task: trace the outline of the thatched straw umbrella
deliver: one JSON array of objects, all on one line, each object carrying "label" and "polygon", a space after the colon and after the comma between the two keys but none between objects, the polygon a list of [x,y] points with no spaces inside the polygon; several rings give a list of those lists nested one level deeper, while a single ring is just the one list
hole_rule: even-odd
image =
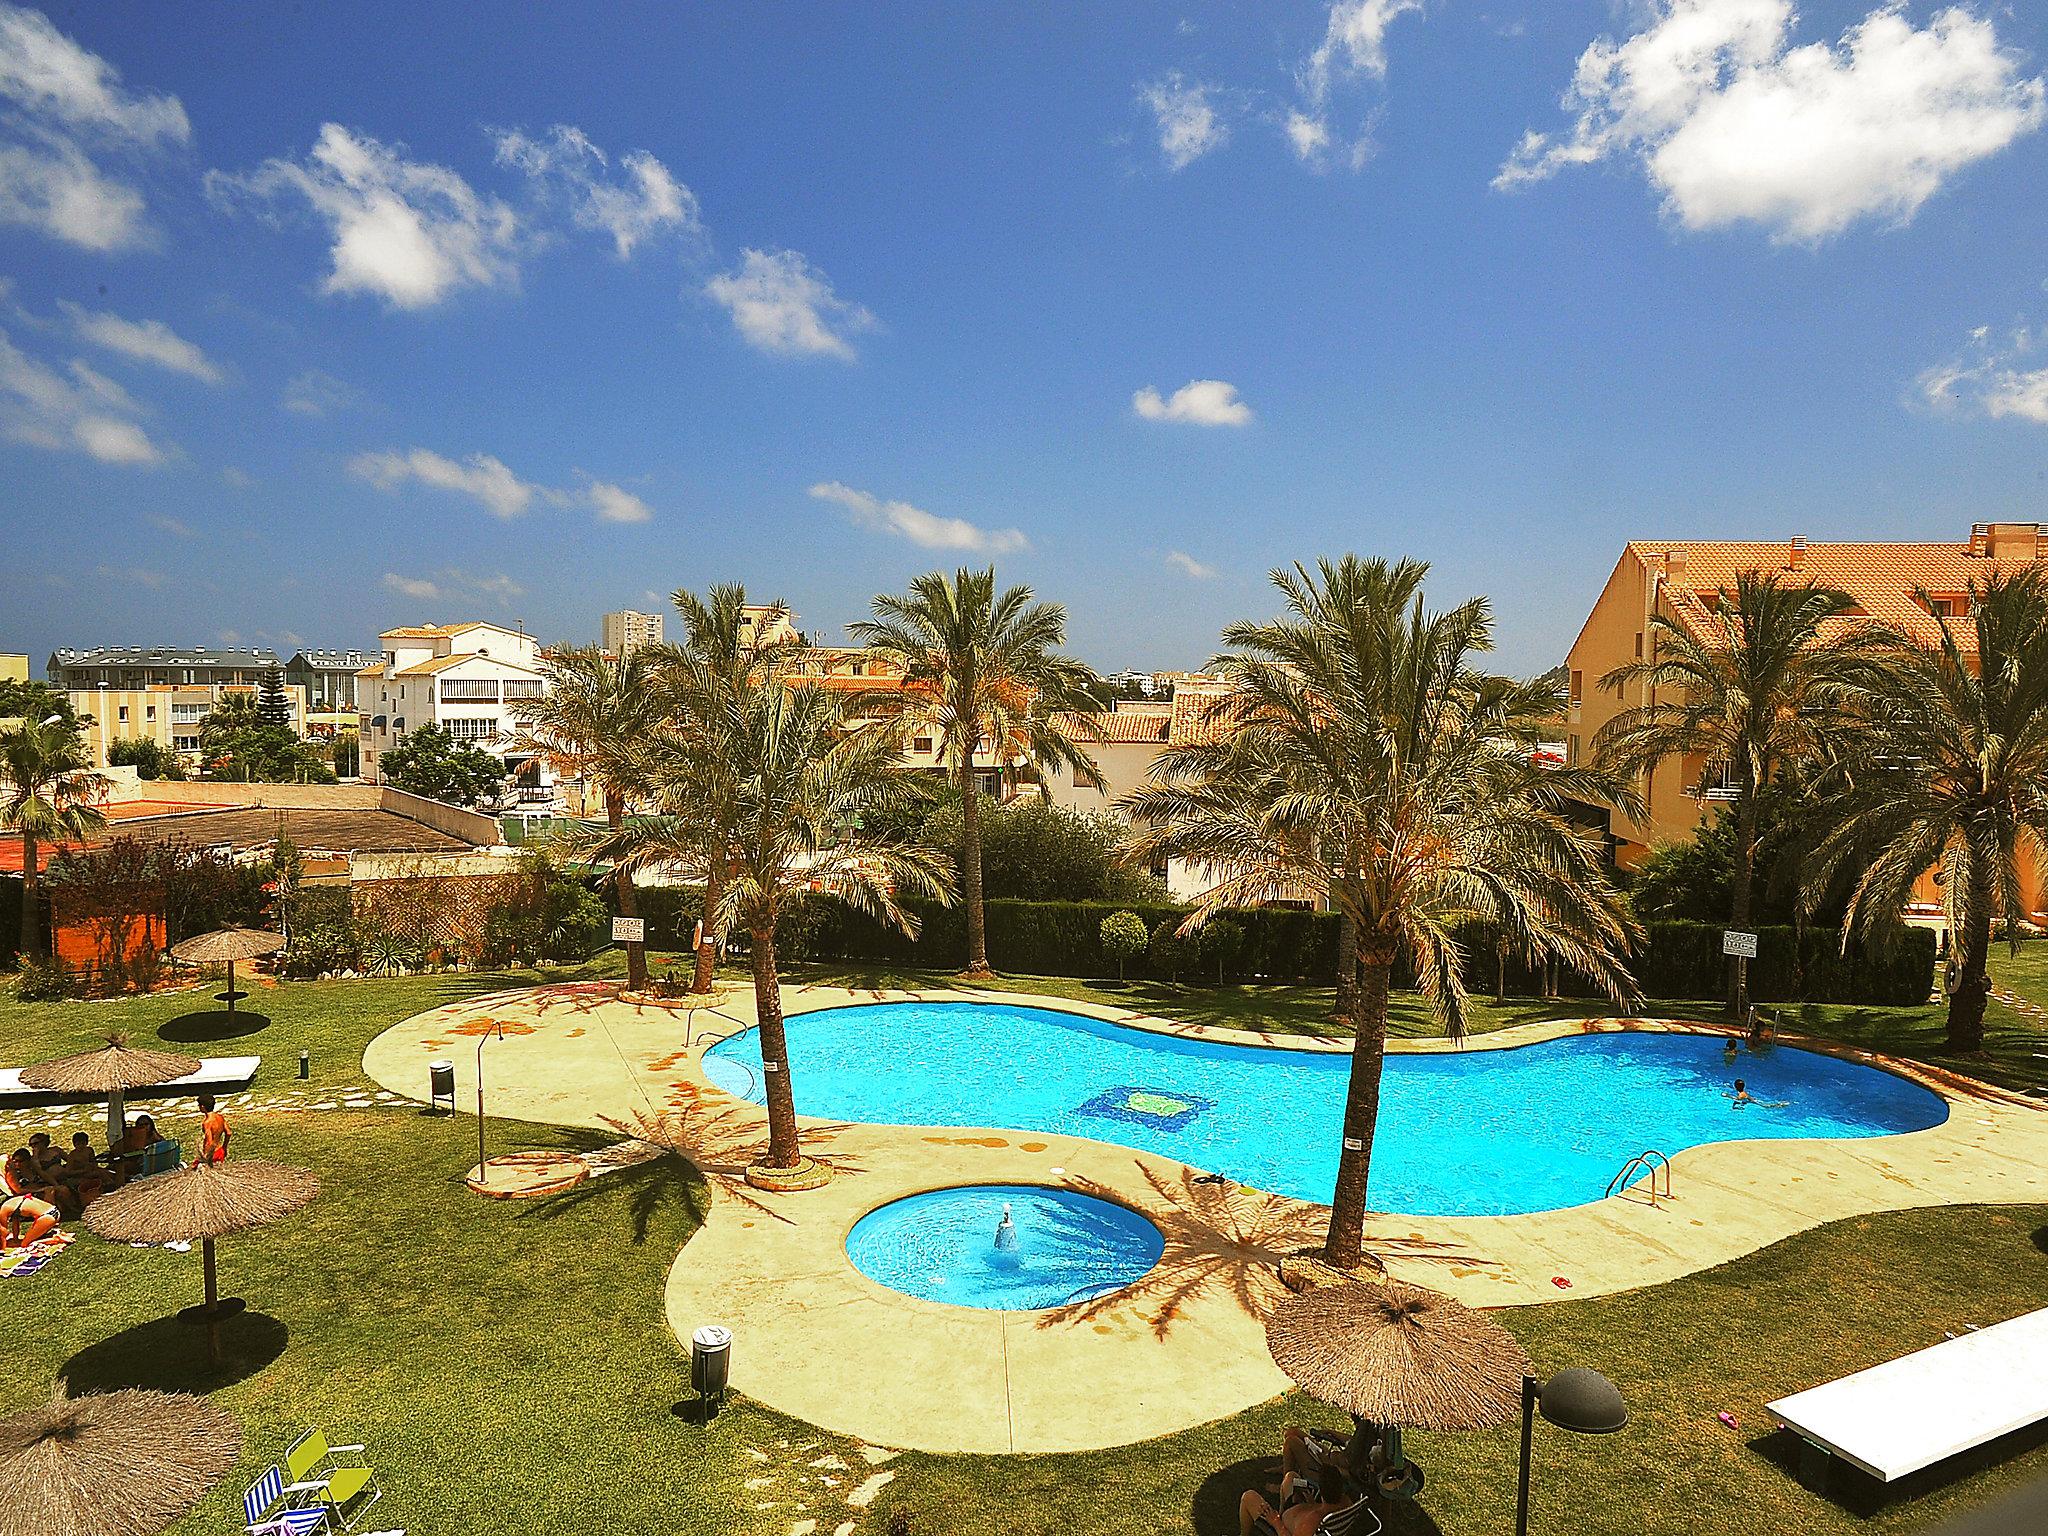
[{"label": "thatched straw umbrella", "polygon": [[98,1235],[110,1241],[161,1244],[177,1241],[199,1241],[202,1245],[205,1305],[179,1314],[184,1320],[207,1323],[211,1359],[220,1363],[219,1321],[242,1307],[238,1300],[223,1304],[218,1295],[214,1240],[279,1220],[308,1204],[319,1192],[318,1178],[309,1170],[262,1160],[240,1160],[187,1167],[139,1180],[100,1197],[86,1208],[85,1223]]},{"label": "thatched straw umbrella", "polygon": [[44,1062],[20,1069],[20,1079],[25,1087],[60,1093],[105,1096],[108,1100],[107,1123],[110,1146],[119,1142],[125,1131],[124,1092],[133,1088],[161,1085],[201,1071],[202,1060],[178,1053],[129,1047],[125,1035],[113,1034],[104,1048]]},{"label": "thatched straw umbrella", "polygon": [[237,995],[234,985],[234,966],[237,962],[275,953],[285,947],[286,940],[277,933],[244,927],[229,928],[191,937],[171,947],[170,954],[181,962],[198,965],[226,963],[228,974],[227,989],[224,995],[228,1013],[232,1015]]},{"label": "thatched straw umbrella", "polygon": [[1407,1428],[1437,1431],[1479,1430],[1509,1425],[1519,1414],[1523,1379],[1531,1366],[1516,1338],[1491,1318],[1437,1292],[1390,1279],[1383,1282],[1330,1285],[1282,1299],[1269,1313],[1265,1332],[1274,1361],[1307,1393],[1363,1422],[1387,1428],[1385,1462],[1391,1473],[1402,1468],[1398,1431]]},{"label": "thatched straw umbrella", "polygon": [[62,1386],[42,1408],[0,1421],[0,1536],[152,1536],[186,1513],[239,1459],[242,1432],[232,1416],[200,1396],[132,1389],[66,1398]]}]

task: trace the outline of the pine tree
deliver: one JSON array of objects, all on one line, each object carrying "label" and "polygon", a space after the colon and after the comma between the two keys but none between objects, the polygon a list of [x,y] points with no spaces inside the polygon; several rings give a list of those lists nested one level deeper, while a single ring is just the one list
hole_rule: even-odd
[{"label": "pine tree", "polygon": [[257,703],[257,713],[263,724],[291,729],[294,722],[291,702],[286,692],[282,669],[273,668],[266,672],[260,680]]}]

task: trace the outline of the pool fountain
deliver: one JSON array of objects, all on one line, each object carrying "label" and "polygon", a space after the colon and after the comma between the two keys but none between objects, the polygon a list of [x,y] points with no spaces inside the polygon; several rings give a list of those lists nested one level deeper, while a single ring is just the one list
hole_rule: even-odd
[{"label": "pool fountain", "polygon": [[926,1192],[892,1202],[864,1216],[847,1234],[846,1253],[856,1269],[882,1285],[921,1299],[958,1306],[1002,1310],[1044,1310],[1100,1297],[1139,1280],[1156,1265],[1164,1249],[1164,1237],[1147,1218],[1122,1205],[1069,1190],[1027,1186],[971,1186]]}]

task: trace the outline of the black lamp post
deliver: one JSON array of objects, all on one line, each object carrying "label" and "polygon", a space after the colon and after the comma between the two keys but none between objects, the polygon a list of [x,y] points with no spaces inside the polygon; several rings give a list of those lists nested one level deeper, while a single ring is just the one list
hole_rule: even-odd
[{"label": "black lamp post", "polygon": [[1628,1410],[1618,1388],[1602,1374],[1587,1368],[1569,1368],[1551,1376],[1547,1382],[1524,1375],[1522,1397],[1523,1409],[1515,1536],[1527,1536],[1532,1443],[1534,1416],[1539,1409],[1546,1420],[1566,1430],[1583,1434],[1607,1434],[1619,1431],[1628,1422]]}]

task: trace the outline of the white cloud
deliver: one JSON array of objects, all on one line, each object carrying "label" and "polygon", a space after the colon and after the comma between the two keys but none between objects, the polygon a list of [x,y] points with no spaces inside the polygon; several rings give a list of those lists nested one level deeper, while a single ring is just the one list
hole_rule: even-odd
[{"label": "white cloud", "polygon": [[765,352],[787,355],[825,355],[852,362],[856,355],[847,335],[875,327],[876,321],[866,309],[837,297],[825,275],[794,251],[765,251],[749,248],[743,252],[740,266],[732,272],[714,276],[705,286],[706,295],[729,310],[736,328],[747,343]]},{"label": "white cloud", "polygon": [[499,458],[475,452],[460,463],[423,447],[404,452],[389,450],[360,453],[349,462],[350,472],[382,490],[392,490],[409,481],[471,497],[498,518],[511,519],[527,512],[540,488],[519,478]]},{"label": "white cloud", "polygon": [[1199,561],[1184,552],[1173,550],[1165,556],[1165,564],[1196,580],[1206,580],[1215,578],[1218,574],[1217,568]]},{"label": "white cloud", "polygon": [[406,159],[403,150],[329,121],[304,162],[275,157],[244,176],[212,172],[207,185],[218,200],[301,198],[331,231],[330,269],[321,286],[326,294],[370,294],[396,309],[423,310],[468,287],[516,287],[521,234],[515,214],[502,200],[477,193],[458,173],[439,165]]},{"label": "white cloud", "polygon": [[176,96],[132,93],[123,87],[117,69],[62,34],[40,12],[0,3],[0,170],[0,222],[22,225],[87,249],[109,251],[145,246],[155,239],[140,191],[99,166],[95,154],[135,155],[190,142],[190,123]]},{"label": "white cloud", "polygon": [[2007,147],[2043,120],[2042,80],[2021,78],[2018,59],[2000,45],[1991,22],[1955,5],[1936,13],[1925,28],[1915,28],[1898,5],[1882,5],[1848,28],[1839,42],[1792,46],[1793,0],[1654,0],[1649,26],[1620,44],[1602,37],[1582,54],[1563,104],[1576,118],[1568,135],[1526,134],[1494,180],[1497,188],[1515,188],[1567,168],[1618,156],[1638,159],[1669,214],[1690,230],[1748,222],[1763,226],[1779,241],[1815,244],[1867,218],[1903,224],[1956,172]]},{"label": "white cloud", "polygon": [[667,230],[692,238],[702,234],[697,198],[647,151],[631,151],[619,159],[623,179],[610,179],[608,157],[578,128],[557,124],[545,139],[537,139],[518,130],[492,131],[498,162],[518,168],[550,191],[566,197],[577,226],[610,234],[620,260],[628,259],[639,242]]},{"label": "white cloud", "polygon": [[1377,80],[1385,78],[1388,66],[1385,37],[1393,22],[1402,15],[1423,12],[1422,0],[1337,0],[1330,6],[1324,39],[1304,63],[1301,74],[1302,88],[1310,103],[1319,109],[1328,99],[1333,83],[1349,75],[1365,75]]},{"label": "white cloud", "polygon": [[1132,401],[1135,414],[1146,420],[1185,423],[1206,426],[1245,426],[1253,420],[1253,411],[1240,399],[1234,386],[1219,380],[1194,380],[1165,398],[1151,386],[1137,390]]},{"label": "white cloud", "polygon": [[163,514],[147,514],[144,519],[150,526],[178,538],[189,539],[196,537],[195,530],[178,518]]},{"label": "white cloud", "polygon": [[1971,346],[1962,356],[1927,369],[1915,381],[1920,398],[1931,408],[1998,419],[2012,418],[2048,426],[2048,365],[2036,366],[2044,339],[2023,330],[2015,332],[2007,345],[1992,345],[1988,328],[1979,327],[1970,334]]},{"label": "white cloud", "polygon": [[1328,151],[1331,136],[1327,123],[1323,118],[1296,110],[1288,113],[1284,126],[1291,145],[1298,158],[1306,162],[1317,162]]},{"label": "white cloud", "polygon": [[1138,90],[1139,98],[1154,115],[1161,152],[1171,170],[1178,171],[1227,142],[1230,131],[1210,99],[1210,86],[1188,80],[1175,71]]},{"label": "white cloud", "polygon": [[584,489],[583,498],[603,521],[626,524],[646,522],[652,518],[654,512],[642,498],[613,483],[591,479]]},{"label": "white cloud", "polygon": [[255,479],[250,473],[240,467],[229,465],[220,470],[220,478],[223,483],[234,489],[247,489],[255,485]]},{"label": "white cloud", "polygon": [[442,595],[441,588],[434,581],[424,578],[409,577],[393,572],[383,574],[382,584],[389,590],[409,598],[422,601],[438,600]]},{"label": "white cloud", "polygon": [[416,447],[407,451],[387,450],[359,453],[349,462],[350,473],[387,492],[412,482],[470,497],[498,518],[513,519],[529,511],[537,500],[550,507],[586,506],[603,521],[632,524],[652,519],[653,511],[644,500],[616,484],[587,476],[581,491],[555,489],[522,479],[497,457],[477,452],[459,462],[428,449]]},{"label": "white cloud", "polygon": [[160,590],[167,584],[168,578],[165,573],[148,568],[134,567],[116,567],[106,564],[96,566],[96,574],[106,580],[121,580],[152,590]]},{"label": "white cloud", "polygon": [[146,363],[215,384],[225,382],[225,372],[197,345],[177,335],[164,322],[156,320],[135,321],[106,312],[89,310],[68,300],[58,300],[58,307],[68,316],[77,334],[87,342]]},{"label": "white cloud", "polygon": [[48,450],[81,452],[104,463],[148,466],[162,463],[167,456],[134,419],[141,410],[119,385],[75,359],[64,374],[19,350],[0,330],[0,433],[14,441]]},{"label": "white cloud", "polygon": [[814,483],[807,492],[811,497],[843,506],[857,526],[907,539],[925,548],[968,551],[993,554],[1012,553],[1029,548],[1024,533],[1015,529],[989,530],[960,518],[939,516],[900,500],[885,500],[835,481]]},{"label": "white cloud", "polygon": [[341,379],[317,369],[308,369],[294,376],[287,384],[280,398],[280,408],[292,413],[314,418],[322,418],[360,407],[363,401],[358,391]]}]

